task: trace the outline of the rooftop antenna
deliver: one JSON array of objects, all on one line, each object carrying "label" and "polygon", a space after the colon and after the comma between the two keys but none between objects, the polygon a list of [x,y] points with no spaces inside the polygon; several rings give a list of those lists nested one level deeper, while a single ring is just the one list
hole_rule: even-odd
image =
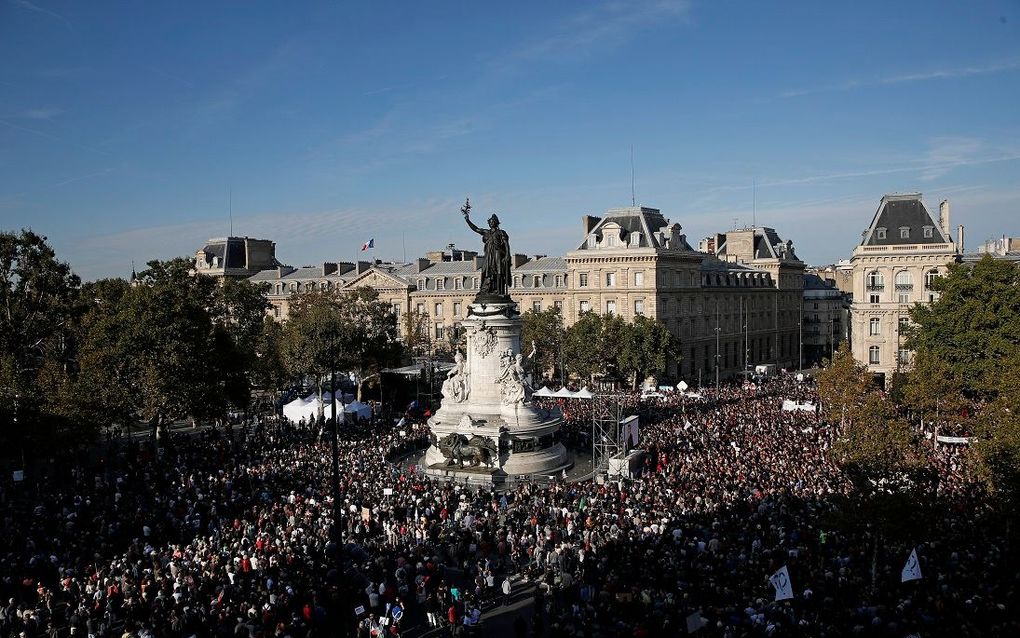
[{"label": "rooftop antenna", "polygon": [[755,178],[752,178],[752,228],[756,227],[756,182]]},{"label": "rooftop antenna", "polygon": [[402,242],[402,263],[407,263],[406,256],[406,247],[405,236],[403,232],[402,232],[401,236]]},{"label": "rooftop antenna", "polygon": [[630,152],[630,159],[632,176],[631,185],[632,203],[632,207],[636,206],[635,185],[634,153],[633,149],[633,145],[631,145]]},{"label": "rooftop antenna", "polygon": [[228,200],[229,222],[229,235],[227,236],[233,237],[232,210],[232,186],[228,190]]}]

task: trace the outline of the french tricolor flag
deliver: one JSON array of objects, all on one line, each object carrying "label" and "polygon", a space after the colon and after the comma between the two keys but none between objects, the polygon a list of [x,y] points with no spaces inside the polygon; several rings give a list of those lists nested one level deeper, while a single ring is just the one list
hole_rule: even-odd
[{"label": "french tricolor flag", "polygon": [[362,244],[361,251],[365,251],[371,248],[374,248],[374,238],[373,238],[368,241]]}]

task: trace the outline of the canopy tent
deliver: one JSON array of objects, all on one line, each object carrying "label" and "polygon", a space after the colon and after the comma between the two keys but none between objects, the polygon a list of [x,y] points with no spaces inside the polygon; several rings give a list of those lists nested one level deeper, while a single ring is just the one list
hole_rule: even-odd
[{"label": "canopy tent", "polygon": [[574,393],[574,398],[581,399],[593,399],[595,395],[586,387],[582,387],[578,392]]},{"label": "canopy tent", "polygon": [[[319,397],[313,394],[303,399],[299,398],[287,404],[283,408],[283,416],[292,422],[297,423],[303,419],[306,422],[310,422],[318,418],[321,404],[323,413],[328,419],[331,413],[331,403],[329,400],[329,393],[324,393],[325,400],[320,400]],[[337,414],[343,414],[344,410],[344,405],[340,402],[336,402]]]},{"label": "canopy tent", "polygon": [[355,400],[343,407],[343,412],[352,416],[352,418],[359,419],[371,419],[372,415],[372,407],[359,401]]},{"label": "canopy tent", "polygon": [[538,397],[551,397],[556,396],[555,393],[546,386],[544,386],[535,392],[534,392],[533,396]]},{"label": "canopy tent", "polygon": [[562,387],[551,396],[559,398],[574,398],[574,394],[570,390],[565,387]]}]

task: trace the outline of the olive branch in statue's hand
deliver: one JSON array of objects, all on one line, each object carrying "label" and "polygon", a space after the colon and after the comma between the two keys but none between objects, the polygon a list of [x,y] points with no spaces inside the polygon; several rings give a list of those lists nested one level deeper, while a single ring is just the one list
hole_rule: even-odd
[{"label": "olive branch in statue's hand", "polygon": [[466,219],[468,219],[471,208],[470,202],[469,198],[466,198],[465,205],[460,209]]}]

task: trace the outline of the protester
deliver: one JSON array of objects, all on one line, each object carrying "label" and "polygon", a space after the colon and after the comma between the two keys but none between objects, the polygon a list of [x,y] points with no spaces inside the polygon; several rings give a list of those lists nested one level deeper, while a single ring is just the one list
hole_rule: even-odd
[{"label": "protester", "polygon": [[[827,453],[837,434],[813,412],[782,410],[782,399],[817,403],[811,386],[783,377],[752,388],[729,386],[692,396],[672,392],[650,401],[628,394],[624,410],[639,414],[643,467],[636,479],[516,484],[507,490],[473,489],[428,476],[397,461],[428,443],[426,424],[406,417],[399,428],[380,423],[344,425],[339,439],[340,497],[333,503],[328,429],[261,419],[233,429],[166,435],[158,445],[111,445],[103,461],[29,492],[7,481],[0,486],[4,514],[0,531],[0,636],[243,636],[400,635],[411,627],[482,628],[498,593],[507,605],[516,580],[535,602],[531,622],[517,615],[512,631],[547,636],[673,636],[685,633],[692,614],[705,622],[697,631],[704,636],[1020,636],[1017,561],[1006,528],[984,523],[990,509],[966,467],[967,449],[931,449],[940,499],[949,504],[934,536],[895,540],[881,537],[866,521],[841,522],[842,505],[852,493],[850,481]],[[591,402],[545,402],[565,412],[564,440],[590,446]],[[769,576],[786,565],[795,598],[776,603]],[[923,578],[901,584],[900,568],[916,546]],[[331,536],[334,505],[339,525]]]}]

